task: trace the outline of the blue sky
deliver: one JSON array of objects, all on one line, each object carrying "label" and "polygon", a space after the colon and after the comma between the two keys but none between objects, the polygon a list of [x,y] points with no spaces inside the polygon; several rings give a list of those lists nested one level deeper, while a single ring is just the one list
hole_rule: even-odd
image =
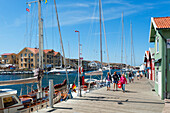
[{"label": "blue sky", "polygon": [[[150,23],[151,17],[160,17],[169,16],[170,8],[169,9],[170,1],[154,0],[102,0],[102,4],[104,17],[104,21],[106,30],[106,36],[108,45],[109,55],[110,62],[114,62],[118,63],[121,62],[121,13],[124,12],[124,34],[126,42],[126,58],[124,54],[124,63],[127,57],[127,63],[130,64],[130,20],[132,23],[135,55],[136,65],[142,64],[143,60],[144,52],[150,48],[148,47],[153,47],[153,45],[148,43],[149,35]],[[73,30],[80,30],[80,35],[82,47],[82,54],[85,60],[100,60],[99,47],[100,44],[99,39],[98,0],[57,0],[57,4],[63,40],[66,57],[74,58],[78,58],[78,35]],[[0,54],[13,52],[17,53],[25,47],[37,47],[38,43],[38,28],[37,15],[38,17],[37,8],[37,4],[31,4],[30,8],[25,2],[32,0],[13,0],[1,0],[0,7],[0,47]],[[53,4],[53,0],[48,0],[48,4],[42,3],[42,17],[44,20],[44,49],[53,49],[60,52],[59,36],[54,6]],[[105,62],[107,62],[106,51],[104,39],[104,34],[103,37],[103,58]],[[29,14],[26,10],[26,7],[30,9]],[[69,48],[67,47],[69,42]]]}]

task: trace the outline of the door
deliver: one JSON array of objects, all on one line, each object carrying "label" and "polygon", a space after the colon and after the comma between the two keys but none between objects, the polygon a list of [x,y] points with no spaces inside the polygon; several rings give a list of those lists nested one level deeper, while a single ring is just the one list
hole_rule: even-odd
[{"label": "door", "polygon": [[161,71],[158,71],[158,93],[161,98],[162,92],[162,78]]}]

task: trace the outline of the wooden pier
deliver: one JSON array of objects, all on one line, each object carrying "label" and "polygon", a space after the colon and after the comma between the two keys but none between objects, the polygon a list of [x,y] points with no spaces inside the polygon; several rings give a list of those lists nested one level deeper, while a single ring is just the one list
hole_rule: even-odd
[{"label": "wooden pier", "polygon": [[[54,105],[54,108],[47,108],[37,111],[40,113],[50,113],[48,112],[55,113],[161,113],[163,109],[164,105],[164,101],[160,99],[154,91],[153,92],[150,84],[149,81],[144,78],[140,79],[142,80],[135,80],[135,82],[126,85],[126,91],[127,92],[123,93],[120,88],[118,91],[106,91],[106,87],[104,87],[100,89],[91,91],[90,93],[86,93],[83,97],[78,97],[61,102]],[[111,85],[111,89],[113,89],[113,85]]]}]

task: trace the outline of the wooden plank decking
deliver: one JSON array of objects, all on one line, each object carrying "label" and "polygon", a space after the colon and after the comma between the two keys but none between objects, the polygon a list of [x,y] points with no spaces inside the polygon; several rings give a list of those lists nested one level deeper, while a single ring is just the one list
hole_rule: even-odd
[{"label": "wooden plank decking", "polygon": [[[126,85],[126,91],[127,92],[123,93],[120,88],[119,91],[106,91],[106,87],[104,87],[98,90],[95,90],[91,92],[86,94],[81,97],[77,97],[73,99],[71,99],[65,102],[61,102],[55,105],[54,104],[54,108],[51,108],[43,109],[37,112],[44,113],[50,113],[48,112],[55,113],[161,113],[163,109],[164,105],[164,101],[160,100],[159,96],[157,96],[155,92],[153,92],[151,87],[148,81],[144,78],[140,80],[135,80],[135,83],[131,83]],[[113,89],[113,87],[111,84],[111,89]]]}]

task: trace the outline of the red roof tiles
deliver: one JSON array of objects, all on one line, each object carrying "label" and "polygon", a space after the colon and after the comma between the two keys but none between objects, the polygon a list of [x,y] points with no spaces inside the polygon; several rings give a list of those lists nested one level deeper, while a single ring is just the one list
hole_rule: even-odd
[{"label": "red roof tiles", "polygon": [[154,17],[153,19],[158,29],[159,28],[170,28],[170,17]]},{"label": "red roof tiles", "polygon": [[43,50],[46,54],[50,51],[53,51],[53,49],[45,49],[47,50]]},{"label": "red roof tiles", "polygon": [[15,53],[3,53],[5,54],[1,54],[4,55],[10,55]]},{"label": "red roof tiles", "polygon": [[60,52],[54,52],[54,56],[55,56]]}]

